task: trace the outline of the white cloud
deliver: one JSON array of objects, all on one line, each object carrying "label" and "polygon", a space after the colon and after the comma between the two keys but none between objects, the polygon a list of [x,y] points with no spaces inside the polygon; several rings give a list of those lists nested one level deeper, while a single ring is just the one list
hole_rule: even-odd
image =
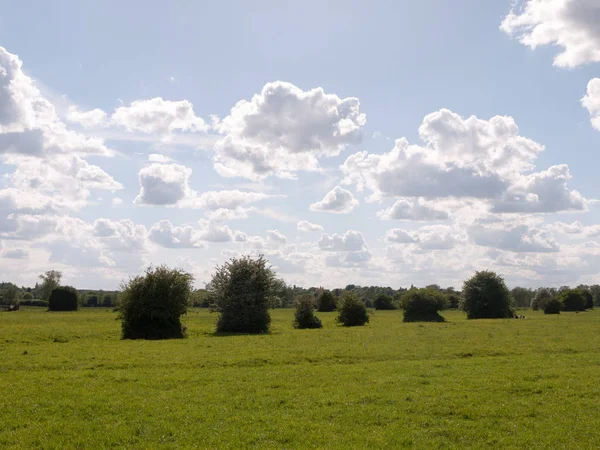
[{"label": "white cloud", "polygon": [[189,178],[193,170],[178,164],[162,164],[154,163],[141,169],[139,173],[140,192],[133,203],[149,205],[176,205],[179,201],[194,196],[189,186]]},{"label": "white cloud", "polygon": [[[488,201],[490,207],[503,212],[555,212],[567,210],[585,210],[588,201],[576,191],[569,190],[566,183],[570,176],[567,165],[554,166],[545,171],[528,174],[534,167],[534,161],[543,149],[542,145],[519,135],[519,130],[512,118],[497,116],[487,121],[471,116],[467,120],[448,110],[443,109],[425,117],[419,129],[420,136],[427,145],[423,147],[410,145],[406,139],[398,139],[392,152],[381,154],[357,153],[347,158],[341,168],[345,176],[343,184],[356,184],[359,190],[369,189],[372,193],[370,200],[392,197],[438,199],[443,198],[480,199]],[[387,217],[391,211],[381,213]]]},{"label": "white cloud", "polygon": [[318,243],[319,248],[326,251],[347,252],[361,251],[367,249],[362,235],[360,232],[353,230],[348,230],[343,235],[333,234],[331,237],[327,234],[323,234]]},{"label": "white cloud", "polygon": [[333,94],[327,94],[320,88],[304,91],[289,83],[277,81],[265,85],[260,93],[253,96],[251,100],[240,100],[231,110],[229,115],[214,126],[224,136],[215,146],[215,168],[220,175],[228,177],[236,176],[259,180],[271,175],[287,178],[293,177],[295,172],[305,170],[318,170],[320,157],[337,156],[348,145],[361,143],[366,116],[359,111],[359,102],[357,98],[341,98]]},{"label": "white cloud", "polygon": [[277,246],[287,245],[287,238],[277,230],[267,230],[266,232],[267,240],[273,243]]},{"label": "white cloud", "polygon": [[322,200],[311,204],[309,208],[313,211],[326,212],[344,214],[352,212],[359,204],[359,202],[350,191],[344,189],[339,186],[335,186],[332,190],[328,192]]},{"label": "white cloud", "polygon": [[29,249],[22,247],[10,247],[2,249],[1,255],[3,258],[12,259],[28,259],[29,255]]},{"label": "white cloud", "polygon": [[122,199],[118,197],[114,197],[111,201],[112,205],[115,206],[121,205],[123,202],[123,200]]},{"label": "white cloud", "polygon": [[171,248],[201,248],[205,246],[200,240],[197,230],[190,226],[180,227],[174,227],[169,220],[162,220],[151,227],[148,234],[148,238],[153,242],[164,247]]},{"label": "white cloud", "polygon": [[402,244],[409,244],[417,242],[417,238],[413,234],[406,230],[395,228],[397,229],[391,229],[386,232],[385,238],[386,242]]},{"label": "white cloud", "polygon": [[556,56],[554,64],[560,67],[573,67],[588,63],[600,61],[600,3],[596,0],[527,0],[518,8],[514,8],[504,19],[500,27],[505,33],[518,37],[521,43],[534,49],[539,46],[552,45],[562,47],[563,51]]},{"label": "white cloud", "polygon": [[546,231],[533,227],[524,224],[520,225],[507,225],[501,222],[496,224],[477,224],[469,227],[468,232],[469,236],[473,241],[477,245],[515,252],[533,252],[542,253],[559,251],[559,246],[551,234]]},{"label": "white cloud", "polygon": [[384,220],[426,221],[445,220],[449,218],[448,213],[428,205],[427,202],[421,199],[417,198],[413,200],[405,198],[401,198],[394,203],[391,207],[378,212],[377,216]]},{"label": "white cloud", "polygon": [[86,111],[82,111],[76,106],[70,105],[67,110],[66,119],[70,122],[79,124],[85,128],[90,128],[107,125],[107,113],[100,109],[95,109]]},{"label": "white cloud", "polygon": [[297,222],[297,231],[310,232],[323,231],[323,227],[320,225],[309,222],[304,220],[305,221],[301,221]]},{"label": "white cloud", "polygon": [[587,93],[582,100],[582,104],[589,112],[591,117],[591,121],[594,128],[600,131],[600,78],[593,78],[588,84],[587,89]]},{"label": "white cloud", "polygon": [[129,131],[138,131],[146,133],[164,134],[165,135],[175,131],[206,131],[208,127],[202,118],[196,116],[192,105],[188,100],[174,101],[165,100],[159,97],[146,100],[138,100],[134,101],[128,106],[123,106],[116,109],[110,118],[113,124],[123,127]]},{"label": "white cloud", "polygon": [[597,225],[585,226],[577,221],[570,224],[562,222],[556,222],[548,226],[548,228],[562,234],[570,235],[574,236],[587,238],[592,237],[596,237],[600,236],[600,225],[596,224]]},{"label": "white cloud", "polygon": [[172,159],[166,156],[161,154],[156,154],[154,153],[149,155],[148,160],[149,162],[164,163],[168,163],[172,161]]}]

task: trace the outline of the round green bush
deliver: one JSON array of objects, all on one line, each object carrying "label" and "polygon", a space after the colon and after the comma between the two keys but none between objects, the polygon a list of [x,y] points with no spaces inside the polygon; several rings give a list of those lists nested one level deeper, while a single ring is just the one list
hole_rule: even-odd
[{"label": "round green bush", "polygon": [[563,311],[584,311],[586,301],[584,296],[579,289],[569,289],[562,292],[559,297],[563,305]]},{"label": "round green bush", "polygon": [[23,296],[23,300],[33,300],[33,296],[31,292],[25,292]]},{"label": "round green bush", "polygon": [[262,255],[256,260],[248,256],[230,260],[222,266],[218,266],[208,287],[213,302],[211,310],[221,313],[217,322],[217,332],[226,333],[265,333],[269,331],[271,320],[269,313],[269,301],[275,278],[274,272],[267,266],[267,262]]},{"label": "round green bush", "polygon": [[547,303],[554,298],[553,294],[549,290],[545,288],[540,288],[536,293],[531,303],[531,308],[534,310],[544,310]]},{"label": "round green bush", "polygon": [[185,328],[181,322],[181,316],[187,312],[187,306],[193,282],[193,275],[178,269],[171,269],[166,266],[162,265],[157,267],[149,267],[143,275],[132,278],[122,286],[122,291],[119,295],[119,317],[121,321],[123,339],[160,339],[181,338],[185,337]]},{"label": "round green bush", "polygon": [[373,304],[376,310],[395,310],[396,308],[393,302],[393,298],[387,294],[381,293],[376,298]]},{"label": "round green bush", "polygon": [[342,304],[339,310],[339,314],[337,318],[337,322],[344,326],[362,326],[369,322],[369,318],[365,304],[359,299],[355,292],[351,291],[345,291],[341,299]]},{"label": "round green bush", "polygon": [[70,286],[60,286],[53,289],[48,300],[48,311],[76,311],[79,307],[77,290]]},{"label": "round green bush", "polygon": [[312,329],[321,328],[322,324],[320,319],[314,315],[314,309],[313,296],[307,294],[299,297],[296,301],[296,306],[294,328],[299,329]]},{"label": "round green bush", "polygon": [[438,313],[446,306],[446,300],[443,294],[436,290],[432,289],[411,289],[402,296],[401,307],[404,311],[404,322],[443,322],[446,320]]},{"label": "round green bush", "polygon": [[551,298],[547,301],[546,301],[543,307],[544,314],[560,314],[560,312],[563,308],[563,304],[562,303],[559,299],[555,298]]},{"label": "round green bush", "polygon": [[336,304],[335,299],[333,295],[330,291],[325,291],[317,298],[317,310],[320,312],[333,312],[336,308]]},{"label": "round green bush", "polygon": [[477,271],[474,276],[464,282],[463,287],[463,309],[467,314],[467,319],[494,318],[512,318],[514,315],[511,295],[502,277],[491,271]]},{"label": "round green bush", "polygon": [[582,289],[581,292],[584,298],[585,303],[584,304],[584,309],[593,309],[594,305],[593,299],[593,295],[591,293],[588,289]]}]

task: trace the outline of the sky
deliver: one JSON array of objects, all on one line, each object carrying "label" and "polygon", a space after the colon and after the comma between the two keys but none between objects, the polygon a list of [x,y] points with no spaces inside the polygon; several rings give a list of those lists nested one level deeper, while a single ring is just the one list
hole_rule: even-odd
[{"label": "sky", "polygon": [[192,272],[199,288],[209,281],[216,266],[241,255],[265,255],[278,274],[290,284],[331,288],[350,284],[401,287],[435,284],[458,287],[477,270],[493,270],[504,276],[509,286],[533,287],[600,283],[600,186],[597,182],[600,142],[600,0],[543,0],[482,2],[478,0],[250,2],[157,1],[51,2],[6,0],[0,11],[0,267],[3,280],[30,287],[44,270],[62,270],[64,283],[87,289],[113,289],[151,265],[165,264]]}]

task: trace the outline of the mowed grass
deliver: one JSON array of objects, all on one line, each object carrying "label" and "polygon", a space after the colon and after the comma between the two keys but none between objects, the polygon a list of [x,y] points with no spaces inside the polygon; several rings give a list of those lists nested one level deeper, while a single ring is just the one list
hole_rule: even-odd
[{"label": "mowed grass", "polygon": [[325,448],[558,448],[591,449],[600,446],[600,311],[552,316],[526,311],[527,320],[466,320],[462,312],[445,312],[447,324],[403,324],[400,311],[375,312],[367,326],[346,329],[335,325],[335,313],[318,313],[325,326],[319,330],[293,330],[293,310],[272,310],[272,334],[255,336],[214,336],[215,316],[204,310],[192,310],[184,319],[189,331],[188,339],[164,341],[120,341],[120,324],[110,310],[95,309],[69,313],[52,313],[33,308],[13,313],[0,313],[0,449],[44,449]]}]

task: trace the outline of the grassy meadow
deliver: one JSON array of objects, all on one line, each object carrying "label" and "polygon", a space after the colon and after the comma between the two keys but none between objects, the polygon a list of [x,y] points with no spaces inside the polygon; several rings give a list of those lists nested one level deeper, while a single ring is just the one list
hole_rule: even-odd
[{"label": "grassy meadow", "polygon": [[527,320],[467,320],[461,311],[444,311],[447,323],[403,324],[401,311],[376,311],[366,327],[344,328],[335,325],[335,313],[317,313],[325,327],[317,330],[293,330],[293,310],[273,310],[272,334],[217,336],[213,334],[216,317],[205,310],[191,310],[184,319],[189,335],[187,339],[163,341],[120,341],[120,325],[114,312],[100,308],[53,314],[36,307],[12,313],[0,313],[0,449],[43,449],[328,448],[504,448],[599,448],[600,434],[600,311],[545,316],[540,312],[526,311]]}]

